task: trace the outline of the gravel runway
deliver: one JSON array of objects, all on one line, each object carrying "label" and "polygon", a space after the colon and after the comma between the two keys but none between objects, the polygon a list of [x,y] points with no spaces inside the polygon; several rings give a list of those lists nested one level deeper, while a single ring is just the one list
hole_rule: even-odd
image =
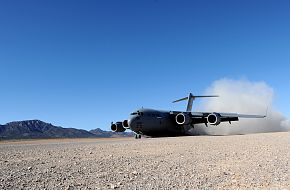
[{"label": "gravel runway", "polygon": [[289,171],[290,153],[290,133],[268,133],[259,134],[228,136],[200,136],[165,138],[144,138],[137,140],[132,138],[112,139],[77,139],[55,140],[17,141],[0,142],[0,189],[290,189]]}]

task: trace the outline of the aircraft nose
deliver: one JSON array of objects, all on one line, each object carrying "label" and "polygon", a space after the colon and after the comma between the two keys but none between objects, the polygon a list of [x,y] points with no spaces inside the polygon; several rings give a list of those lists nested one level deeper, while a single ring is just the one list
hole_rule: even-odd
[{"label": "aircraft nose", "polygon": [[131,118],[128,122],[128,124],[131,130],[134,131],[136,128],[136,118]]}]

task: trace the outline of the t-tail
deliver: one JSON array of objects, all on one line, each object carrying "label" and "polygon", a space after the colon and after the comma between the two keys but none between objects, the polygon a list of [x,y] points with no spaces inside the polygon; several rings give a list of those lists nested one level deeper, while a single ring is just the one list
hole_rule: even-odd
[{"label": "t-tail", "polygon": [[192,110],[193,101],[197,98],[201,98],[216,97],[220,97],[216,95],[206,96],[194,96],[191,92],[188,97],[185,97],[178,100],[172,102],[175,103],[181,101],[188,100],[187,108],[186,110],[187,112],[191,112]]}]

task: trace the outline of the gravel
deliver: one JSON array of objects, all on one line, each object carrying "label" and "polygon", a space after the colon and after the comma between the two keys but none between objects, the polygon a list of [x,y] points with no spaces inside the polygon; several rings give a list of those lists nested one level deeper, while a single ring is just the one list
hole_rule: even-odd
[{"label": "gravel", "polygon": [[14,142],[0,142],[0,189],[121,189],[290,189],[289,171],[290,153],[290,133],[269,133],[260,134],[229,136],[201,136],[166,138],[145,138],[138,140],[132,138],[112,139],[83,139],[49,140]]}]

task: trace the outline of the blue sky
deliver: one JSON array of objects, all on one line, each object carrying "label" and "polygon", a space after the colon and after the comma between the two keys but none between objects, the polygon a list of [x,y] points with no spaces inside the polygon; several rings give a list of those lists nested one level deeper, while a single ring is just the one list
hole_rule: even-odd
[{"label": "blue sky", "polygon": [[184,109],[185,104],[171,104],[172,100],[185,96],[189,91],[201,95],[213,81],[226,77],[233,79],[246,78],[251,81],[264,81],[275,90],[275,105],[289,117],[290,113],[288,103],[290,72],[290,1],[249,0],[221,1],[210,0],[180,1],[169,0],[119,1],[108,0],[100,1],[87,0],[83,1],[63,0],[33,0],[20,1],[12,0],[0,2],[0,119],[1,124],[14,120],[38,119],[65,127],[91,129],[99,127],[108,130],[111,121],[124,120],[131,111],[142,106],[166,109]]}]

